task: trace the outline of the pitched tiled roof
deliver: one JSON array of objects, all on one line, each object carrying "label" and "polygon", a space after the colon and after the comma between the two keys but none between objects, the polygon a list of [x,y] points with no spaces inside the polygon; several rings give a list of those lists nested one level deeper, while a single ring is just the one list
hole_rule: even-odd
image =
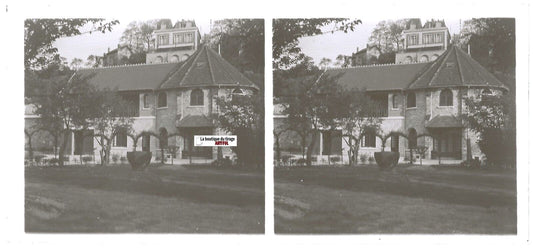
[{"label": "pitched tiled roof", "polygon": [[151,90],[199,86],[204,87],[208,86],[235,85],[252,87],[257,88],[257,86],[253,83],[222,57],[209,48],[203,46],[199,49],[184,62],[175,63],[155,64],[129,65],[112,67],[80,69],[76,74],[90,77],[89,82],[100,88],[118,89],[120,91],[128,91]]},{"label": "pitched tiled roof", "polygon": [[118,89],[120,91],[153,90],[158,88],[163,81],[183,63],[168,63],[166,64],[154,64],[132,65],[119,66],[113,67],[99,68],[81,69],[77,71],[77,74],[90,77],[88,82],[100,88]]},{"label": "pitched tiled roof", "polygon": [[463,86],[487,86],[509,89],[493,75],[477,62],[462,50],[455,46],[453,46],[443,54],[421,73],[419,77],[409,86],[410,89],[414,89],[434,87]]},{"label": "pitched tiled roof", "polygon": [[343,86],[350,89],[365,89],[368,91],[399,90],[407,88],[412,81],[418,76],[418,73],[429,63],[417,63],[415,64],[401,64],[379,65],[366,66],[350,68],[343,68],[329,69],[325,73],[329,76],[340,76],[338,83]]},{"label": "pitched tiled roof", "polygon": [[239,85],[243,86],[256,87],[254,83],[253,83],[222,57],[211,49],[205,46],[203,46],[198,50],[170,77],[160,86],[163,89],[182,87],[231,85]]},{"label": "pitched tiled roof", "polygon": [[203,127],[213,127],[214,125],[211,119],[208,118],[204,115],[187,115],[182,119],[178,121],[177,122],[176,126],[179,128],[184,128]]},{"label": "pitched tiled roof", "polygon": [[463,126],[460,120],[453,116],[444,116],[438,115],[432,119],[426,124],[426,128],[456,128],[463,127]]}]

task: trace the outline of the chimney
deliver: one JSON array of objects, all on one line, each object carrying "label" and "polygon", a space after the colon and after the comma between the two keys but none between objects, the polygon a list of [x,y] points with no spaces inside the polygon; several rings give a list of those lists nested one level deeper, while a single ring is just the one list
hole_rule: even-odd
[{"label": "chimney", "polygon": [[108,54],[110,52],[110,48],[108,46]]},{"label": "chimney", "polygon": [[357,47],[357,51],[355,52],[359,52],[359,47]]}]

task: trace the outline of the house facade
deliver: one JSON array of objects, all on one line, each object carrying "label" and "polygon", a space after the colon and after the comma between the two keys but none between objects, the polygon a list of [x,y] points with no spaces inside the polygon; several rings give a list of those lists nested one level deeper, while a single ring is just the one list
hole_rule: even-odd
[{"label": "house facade", "polygon": [[380,48],[376,45],[368,45],[367,43],[367,47],[361,50],[360,51],[358,47],[356,53],[352,54],[351,60],[351,66],[358,66],[365,65],[378,64],[378,60],[381,54],[381,52]]},{"label": "house facade", "polygon": [[[328,69],[324,74],[340,76],[338,83],[345,88],[366,89],[367,94],[383,108],[379,112],[381,123],[379,133],[401,132],[414,139],[409,139],[399,136],[393,136],[385,142],[385,151],[395,151],[400,153],[400,157],[409,160],[410,156],[446,160],[465,160],[469,157],[482,159],[483,155],[478,147],[476,134],[469,129],[461,117],[466,113],[465,97],[480,98],[484,95],[501,95],[508,91],[508,88],[466,53],[456,46],[451,46],[434,61],[418,63],[377,65],[347,68]],[[311,149],[318,162],[324,161],[331,156],[340,157],[343,162],[347,163],[349,146],[342,136],[343,130],[320,132],[316,146]],[[370,131],[361,138],[359,154],[368,157],[381,150],[381,140]],[[280,147],[287,154],[298,155],[299,137],[290,131],[282,136]],[[284,122],[283,110],[279,107],[275,109],[275,127]],[[426,151],[420,154],[409,149],[421,146],[426,147]]]},{"label": "house facade", "polygon": [[[185,61],[166,63],[116,66],[112,67],[79,69],[76,74],[90,76],[89,83],[94,85],[101,89],[117,89],[120,96],[131,103],[136,111],[133,115],[133,134],[137,135],[144,131],[148,131],[163,135],[178,134],[160,142],[156,137],[144,136],[139,139],[136,149],[140,151],[150,151],[154,153],[153,160],[162,156],[180,159],[203,159],[207,161],[219,158],[234,156],[229,147],[197,147],[193,145],[194,135],[227,135],[224,131],[217,127],[211,116],[219,112],[216,102],[217,97],[230,98],[235,95],[252,94],[258,91],[258,87],[212,49],[202,46]],[[81,155],[94,156],[95,161],[99,161],[100,146],[95,138],[87,139],[82,139],[82,135],[75,132],[70,135],[66,153],[72,160],[76,160]],[[115,137],[110,155],[125,159],[126,152],[133,150],[133,139],[127,136],[125,132],[121,132]],[[26,113],[26,128],[30,128],[39,117],[32,114],[30,105]],[[49,147],[52,141],[36,138],[32,143],[36,145],[45,141]],[[171,147],[177,148],[175,152],[161,149]],[[46,143],[35,147],[46,147]],[[87,133],[94,133],[90,129]]]}]

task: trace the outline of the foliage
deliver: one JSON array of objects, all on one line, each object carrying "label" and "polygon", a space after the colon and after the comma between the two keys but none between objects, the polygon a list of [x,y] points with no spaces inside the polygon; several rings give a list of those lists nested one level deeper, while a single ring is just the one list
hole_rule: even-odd
[{"label": "foliage", "polygon": [[155,47],[155,41],[152,36],[153,32],[157,27],[157,23],[161,20],[155,19],[154,20],[142,21],[134,21],[128,24],[128,25],[121,35],[120,41],[122,44],[127,45],[131,48],[136,52],[144,51],[145,52]]},{"label": "foliage", "polygon": [[366,154],[361,154],[359,158],[360,158],[360,159],[363,164],[366,163],[367,159],[368,159],[368,155]]},{"label": "foliage", "polygon": [[264,102],[262,93],[254,95],[234,95],[229,98],[219,97],[216,100],[220,113],[214,117],[217,122],[219,127],[231,134],[237,135],[238,139],[238,146],[231,149],[237,154],[238,160],[240,164],[249,164],[262,165],[264,162]]},{"label": "foliage", "polygon": [[208,42],[211,46],[216,48],[220,46],[221,56],[227,60],[233,65],[242,70],[251,70],[257,73],[264,72],[264,19],[224,19],[214,21],[213,25],[210,32]]},{"label": "foliage", "polygon": [[372,132],[378,134],[380,130],[381,120],[378,113],[379,113],[380,105],[371,99],[364,90],[354,89],[350,90],[343,90],[341,96],[336,99],[343,104],[338,105],[339,116],[337,126],[343,129],[343,138],[349,147],[348,153],[350,165],[357,164],[357,161],[360,144],[361,139],[366,132]]},{"label": "foliage", "polygon": [[379,22],[373,30],[369,39],[369,44],[377,45],[380,49],[382,53],[398,52],[402,47],[402,33],[406,26],[408,19],[401,19],[394,21],[390,20],[384,21]]},{"label": "foliage", "polygon": [[123,131],[127,134],[131,134],[133,119],[132,121],[133,111],[134,113],[133,105],[118,95],[117,91],[108,89],[103,89],[97,91],[93,99],[93,103],[97,103],[97,107],[90,117],[90,123],[94,130],[94,135],[101,148],[100,154],[101,158],[101,165],[104,165],[108,163],[113,140],[119,132]]},{"label": "foliage", "polygon": [[[25,69],[36,68],[40,68],[46,66],[57,54],[58,49],[53,46],[53,42],[60,38],[65,37],[79,35],[85,33],[100,32],[104,33],[112,30],[112,26],[119,23],[118,19],[107,22],[103,19],[94,19],[64,18],[62,19],[26,19],[24,23],[25,32],[24,43],[24,57]],[[93,24],[89,31],[83,32],[80,29],[87,24]]]},{"label": "foliage", "polygon": [[323,27],[334,23],[334,27],[330,32],[342,31],[343,32],[353,31],[356,25],[360,24],[362,20],[355,19],[351,20],[343,18],[315,18],[311,19],[273,19],[273,68],[278,69],[285,68],[289,68],[294,65],[299,64],[305,57],[298,46],[298,40],[303,37],[323,34],[322,26]]},{"label": "foliage", "polygon": [[[36,79],[41,85],[40,90],[42,95],[33,96],[31,100],[31,104],[35,105],[35,114],[41,116],[37,121],[37,129],[48,131],[55,138],[55,145],[60,147],[59,154],[60,160],[63,156],[63,153],[68,141],[68,136],[71,131],[76,130],[85,130],[90,124],[87,118],[93,115],[96,107],[94,104],[95,89],[86,81],[91,77],[76,75],[70,76],[64,72],[57,71],[53,70],[49,71],[43,70]],[[63,161],[59,160],[60,165],[63,166]],[[63,140],[59,144],[59,139]]]},{"label": "foliage", "polygon": [[[516,43],[515,38],[515,18],[475,18],[470,20],[465,21],[462,29],[460,32],[461,37],[460,41],[464,46],[471,43],[472,53],[472,57],[492,71],[514,72],[516,52],[515,47]],[[480,49],[475,49],[479,47]]]},{"label": "foliage", "polygon": [[468,111],[464,118],[467,122],[471,130],[475,131],[478,135],[478,144],[481,151],[486,155],[488,164],[509,164],[513,165],[516,161],[515,129],[514,122],[512,115],[513,111],[513,99],[510,95],[498,96],[484,96],[479,99],[472,97],[464,99]]}]

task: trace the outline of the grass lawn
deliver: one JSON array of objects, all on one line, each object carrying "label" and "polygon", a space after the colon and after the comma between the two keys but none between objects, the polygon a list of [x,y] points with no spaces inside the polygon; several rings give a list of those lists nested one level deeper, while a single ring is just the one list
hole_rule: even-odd
[{"label": "grass lawn", "polygon": [[376,166],[359,166],[355,167],[289,167],[275,168],[275,233],[319,234],[355,234],[389,233],[396,234],[414,233],[421,234],[516,234],[516,174],[510,171],[493,171],[439,168],[433,168],[429,166],[415,166],[398,168],[393,171],[380,172]]},{"label": "grass lawn", "polygon": [[216,169],[170,166],[148,169],[144,172],[134,172],[128,166],[90,167],[67,167],[59,168],[25,167],[25,232],[62,232],[85,233],[103,232],[120,233],[264,233],[264,174],[259,171],[249,171],[225,169]]}]

